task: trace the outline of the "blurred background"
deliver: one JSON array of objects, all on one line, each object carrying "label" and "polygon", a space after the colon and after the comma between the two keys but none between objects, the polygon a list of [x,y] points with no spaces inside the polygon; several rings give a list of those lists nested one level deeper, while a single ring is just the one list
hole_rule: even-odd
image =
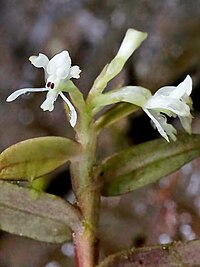
[{"label": "blurred background", "polygon": [[[80,79],[75,82],[86,96],[95,78],[104,66],[114,57],[126,31],[130,27],[143,31],[148,32],[148,38],[129,60],[125,68],[115,80],[115,84],[123,83],[131,85],[140,85],[155,91],[165,85],[178,85],[189,73],[193,80],[193,95],[194,109],[193,132],[200,133],[199,119],[200,101],[200,51],[200,6],[198,0],[100,0],[20,0],[0,0],[0,143],[1,151],[12,144],[28,138],[51,135],[66,136],[73,138],[74,133],[66,119],[61,99],[56,102],[54,112],[43,112],[39,107],[45,98],[45,94],[41,93],[27,95],[19,98],[14,102],[6,103],[7,96],[18,88],[29,87],[43,87],[44,83],[43,71],[33,67],[28,60],[29,56],[44,53],[50,58],[65,49],[69,51],[74,65],[79,65],[82,71]],[[200,234],[199,220],[200,210],[200,179],[199,159],[188,164],[171,176],[162,178],[159,182],[121,197],[102,198],[102,209],[99,235],[101,240],[102,256],[133,246],[139,246],[158,243],[166,243],[176,240],[188,240],[199,238]],[[73,247],[71,243],[66,243],[61,246],[41,243],[2,232],[0,238],[0,267],[52,267],[73,266]],[[158,137],[157,133],[151,126],[149,120],[141,111],[102,131],[99,142],[99,149],[100,157],[104,157],[115,151]],[[67,167],[63,167],[50,177],[51,182],[47,187],[47,191],[67,198],[71,197],[70,189],[69,174]],[[173,121],[177,128],[182,130],[177,121]]]}]

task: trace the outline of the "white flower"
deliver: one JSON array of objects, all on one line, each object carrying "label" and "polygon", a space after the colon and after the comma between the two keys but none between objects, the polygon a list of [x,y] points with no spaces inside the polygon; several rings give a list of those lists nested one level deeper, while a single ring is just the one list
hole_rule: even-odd
[{"label": "white flower", "polygon": [[184,129],[189,133],[191,133],[191,122],[192,118],[189,105],[190,100],[189,96],[192,91],[192,81],[191,76],[187,75],[183,82],[178,85],[177,87],[173,86],[166,86],[161,88],[152,96],[149,99],[142,108],[151,119],[161,135],[168,141],[169,141],[168,135],[172,140],[176,140],[176,129],[172,125],[167,123],[167,120],[164,114],[174,117],[178,116]]},{"label": "white flower", "polygon": [[78,66],[71,66],[71,59],[69,55],[68,51],[63,51],[56,55],[50,60],[49,60],[47,56],[41,53],[37,56],[31,56],[29,59],[34,66],[38,68],[43,68],[45,73],[45,79],[46,83],[44,88],[26,88],[20,89],[14,92],[8,97],[6,101],[10,102],[14,100],[19,96],[28,92],[39,92],[48,91],[46,96],[46,100],[42,103],[41,108],[45,111],[52,111],[54,108],[54,104],[59,94],[68,106],[70,110],[70,123],[73,128],[76,124],[77,118],[77,114],[75,109],[69,100],[65,96],[62,92],[64,90],[65,82],[72,78],[79,79],[81,70]]},{"label": "white flower", "polygon": [[183,82],[178,85],[177,87],[173,86],[166,86],[161,88],[152,96],[151,92],[147,89],[142,87],[134,86],[128,86],[99,95],[93,98],[92,105],[95,113],[99,112],[101,107],[103,106],[121,102],[125,102],[133,104],[142,108],[151,119],[153,123],[158,130],[161,135],[169,142],[169,137],[175,141],[176,139],[176,130],[171,124],[167,123],[167,119],[165,115],[172,117],[176,117],[178,116],[184,129],[189,133],[191,133],[191,125],[192,117],[190,113],[190,106],[191,102],[189,97],[191,93],[192,89],[192,78],[188,75]]}]

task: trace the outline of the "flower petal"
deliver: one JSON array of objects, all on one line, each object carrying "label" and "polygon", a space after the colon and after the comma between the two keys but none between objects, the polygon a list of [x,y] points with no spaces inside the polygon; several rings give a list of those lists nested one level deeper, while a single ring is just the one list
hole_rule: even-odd
[{"label": "flower petal", "polygon": [[53,111],[54,107],[54,101],[49,101],[51,100],[47,99],[41,104],[43,105],[40,106],[43,111],[51,111],[49,112]]},{"label": "flower petal", "polygon": [[178,98],[178,99],[182,98],[185,94],[189,96],[191,94],[192,90],[192,80],[190,76],[188,75],[187,75],[183,82],[180,83],[176,88],[170,95],[170,97],[174,98]]},{"label": "flower petal", "polygon": [[70,69],[71,65],[71,59],[69,55],[68,51],[62,51],[62,52],[54,56],[49,62],[47,66],[47,73],[50,75],[56,76],[58,78],[62,79],[66,78],[69,74]]},{"label": "flower petal", "polygon": [[25,89],[20,89],[15,91],[9,96],[8,97],[6,100],[8,102],[14,101],[17,97],[24,94],[28,92],[41,92],[48,91],[48,89],[44,88],[23,88]]},{"label": "flower petal", "polygon": [[153,96],[156,97],[164,96],[169,97],[170,94],[175,90],[176,90],[176,87],[174,86],[163,86],[165,87],[161,87],[158,91],[155,92]]},{"label": "flower petal", "polygon": [[170,116],[174,114],[170,114],[171,112],[177,115],[182,116],[189,116],[190,114],[190,110],[189,106],[182,101],[178,99],[169,97],[163,96],[154,95],[148,100],[144,107],[148,109],[155,109],[166,114]]},{"label": "flower petal", "polygon": [[49,90],[46,96],[46,100],[44,101],[40,107],[44,110],[42,111],[52,111],[54,108],[54,103],[56,100],[58,96],[58,94],[56,90]]},{"label": "flower petal", "polygon": [[176,130],[172,125],[167,123],[166,121],[166,117],[163,116],[159,113],[152,111],[150,112],[149,110],[145,109],[143,109],[146,114],[150,117],[152,121],[155,125],[157,129],[161,135],[162,136],[169,142],[169,140],[168,135],[174,142],[176,139],[176,135],[175,137],[176,131]]},{"label": "flower petal", "polygon": [[154,97],[163,96],[167,96],[171,98],[180,99],[185,95],[189,96],[191,94],[192,90],[192,80],[190,76],[188,75],[187,75],[183,82],[180,83],[177,87],[175,86],[165,86],[160,88],[154,95]]},{"label": "flower petal", "polygon": [[41,53],[39,53],[39,56],[31,56],[29,59],[32,64],[36,67],[39,68],[44,68],[44,70],[49,62],[49,60],[47,56]]},{"label": "flower petal", "polygon": [[61,92],[60,91],[60,95],[64,101],[68,106],[70,110],[70,123],[73,128],[76,124],[77,120],[77,113],[74,107],[64,94]]},{"label": "flower petal", "polygon": [[71,78],[76,78],[76,79],[80,78],[80,75],[81,71],[79,66],[75,65],[76,66],[72,66],[70,69],[69,78],[68,76],[69,80]]}]

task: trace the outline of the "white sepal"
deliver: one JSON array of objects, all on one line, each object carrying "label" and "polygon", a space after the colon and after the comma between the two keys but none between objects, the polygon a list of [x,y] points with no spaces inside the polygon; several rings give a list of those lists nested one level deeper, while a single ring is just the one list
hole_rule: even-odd
[{"label": "white sepal", "polygon": [[29,92],[41,92],[48,91],[48,89],[46,88],[22,88],[24,89],[20,89],[15,91],[10,95],[7,97],[6,101],[9,102],[14,101],[15,99],[21,95],[25,94]]},{"label": "white sepal", "polygon": [[30,62],[36,67],[39,68],[44,68],[44,70],[49,62],[49,60],[47,56],[41,53],[39,53],[39,56],[33,56],[29,57]]}]

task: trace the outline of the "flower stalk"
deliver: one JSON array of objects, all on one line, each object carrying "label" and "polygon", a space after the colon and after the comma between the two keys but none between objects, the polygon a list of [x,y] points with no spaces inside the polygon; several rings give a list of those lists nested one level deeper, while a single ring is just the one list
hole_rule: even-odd
[{"label": "flower stalk", "polygon": [[82,228],[74,231],[73,237],[75,249],[75,254],[76,262],[78,267],[94,267],[98,260],[97,234],[97,230],[99,218],[100,194],[100,190],[101,188],[97,179],[97,173],[94,172],[94,166],[96,162],[95,154],[96,146],[96,133],[95,133],[92,121],[92,116],[90,112],[87,112],[87,116],[85,116],[83,120],[81,120],[79,131],[77,133],[77,139],[82,146],[82,151],[78,161],[71,164],[72,183],[73,189],[76,195],[77,202],[77,206],[78,206],[82,215],[82,220],[81,222]]}]

